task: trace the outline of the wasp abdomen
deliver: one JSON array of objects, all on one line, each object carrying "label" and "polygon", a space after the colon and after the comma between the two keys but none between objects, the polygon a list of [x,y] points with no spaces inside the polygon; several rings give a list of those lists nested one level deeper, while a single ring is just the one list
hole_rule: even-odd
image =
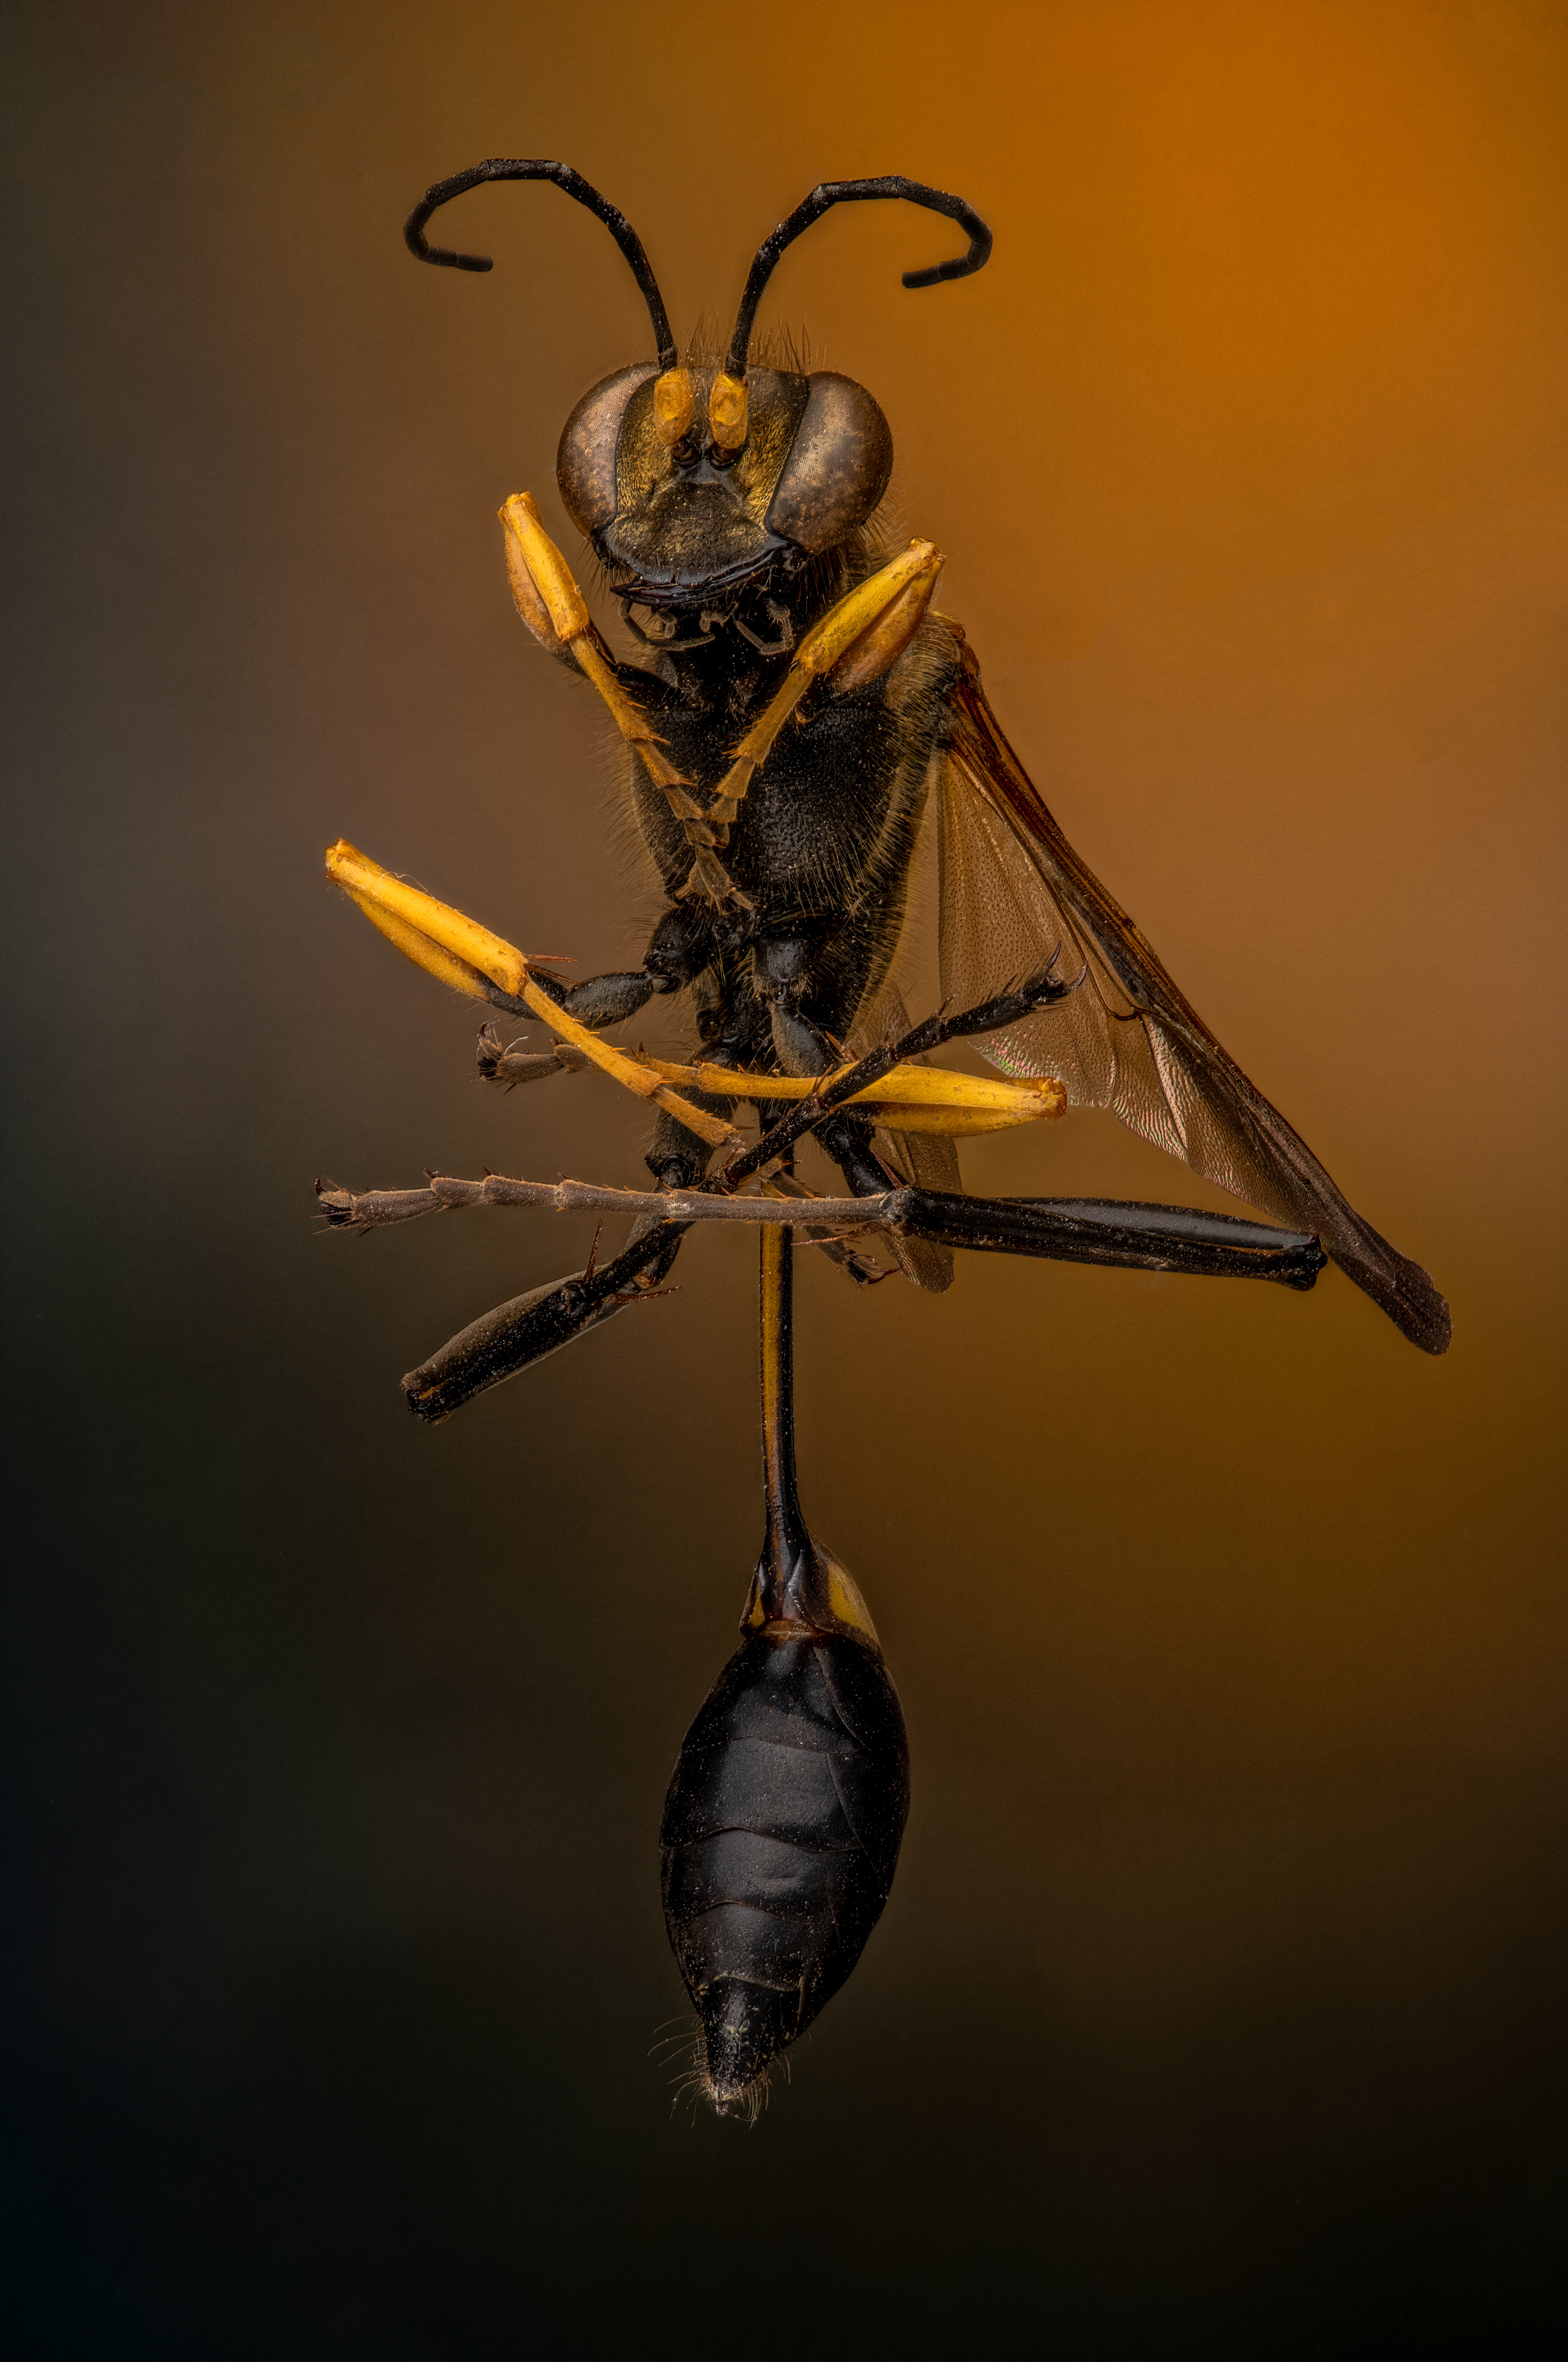
[{"label": "wasp abdomen", "polygon": [[773,1624],[746,1636],[705,1701],[685,1738],[668,1794],[661,1832],[665,1909],[670,1941],[701,2021],[702,2083],[717,2107],[745,2106],[776,2055],[801,2033],[850,1973],[888,1899],[909,1805],[908,1749],[898,1695],[877,1650],[846,1632],[826,1633],[796,1624]]}]

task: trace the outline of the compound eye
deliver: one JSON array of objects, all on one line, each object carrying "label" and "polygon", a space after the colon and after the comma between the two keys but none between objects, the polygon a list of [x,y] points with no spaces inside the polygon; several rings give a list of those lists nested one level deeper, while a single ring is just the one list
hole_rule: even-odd
[{"label": "compound eye", "polygon": [[582,397],[567,421],[558,451],[557,475],[563,503],[577,527],[589,538],[611,522],[617,505],[616,451],[627,407],[637,388],[657,371],[653,362],[629,366],[600,382]]},{"label": "compound eye", "polygon": [[834,371],[811,375],[807,402],[767,514],[767,529],[813,555],[842,541],[872,514],[886,489],[892,465],[892,438],[885,416],[872,396],[856,382]]}]

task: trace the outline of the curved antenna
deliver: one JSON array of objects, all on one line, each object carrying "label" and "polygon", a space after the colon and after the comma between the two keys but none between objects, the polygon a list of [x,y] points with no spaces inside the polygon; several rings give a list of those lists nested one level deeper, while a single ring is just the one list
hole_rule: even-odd
[{"label": "curved antenna", "polygon": [[902,284],[911,290],[969,275],[983,267],[991,253],[992,234],[988,225],[964,199],[898,174],[820,184],[759,248],[745,285],[726,363],[729,375],[744,377],[756,309],[773,270],[786,248],[830,208],[843,202],[897,199],[907,201],[955,219],[969,236],[969,246],[964,256],[902,275]]},{"label": "curved antenna", "polygon": [[647,306],[658,348],[660,370],[669,370],[677,365],[677,349],[660,292],[640,239],[625,217],[573,168],[556,160],[491,159],[433,185],[410,215],[403,231],[407,246],[417,259],[439,266],[478,272],[492,269],[491,258],[429,246],[423,232],[434,211],[469,190],[487,182],[539,180],[549,181],[594,215],[610,230],[631,269]]}]

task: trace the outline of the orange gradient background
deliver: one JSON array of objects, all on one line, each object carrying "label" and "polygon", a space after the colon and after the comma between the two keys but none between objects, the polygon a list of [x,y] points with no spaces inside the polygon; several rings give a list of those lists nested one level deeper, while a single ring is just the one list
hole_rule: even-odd
[{"label": "orange gradient background", "polygon": [[[9,213],[13,918],[12,1737],[22,1807],[24,2199],[41,2353],[404,2357],[642,2350],[1322,2354],[1547,2350],[1561,2187],[1564,1774],[1562,908],[1568,421],[1568,13],[1553,0],[1118,0],[743,14],[351,1],[129,8],[23,8]],[[576,561],[552,480],[558,426],[585,387],[649,347],[638,294],[601,226],[547,188],[482,191],[445,220],[491,276],[416,271],[397,233],[425,184],[491,153],[565,157],[632,216],[681,334],[731,315],[754,246],[818,179],[898,170],[965,193],[997,235],[980,277],[911,295],[898,276],[954,248],[949,226],[903,206],[842,208],[789,253],[763,308],[878,392],[894,427],[900,524],[933,537],[1001,719],[1058,815],[1224,1042],[1365,1212],[1450,1295],[1454,1348],[1431,1363],[1332,1271],[1312,1295],[971,1258],[943,1301],[890,1286],[861,1299],[808,1258],[799,1311],[804,1504],[867,1590],[909,1712],[916,1807],[885,1923],[756,2133],[671,2113],[648,2043],[682,2003],[657,1909],[657,1820],[679,1738],[731,1645],[760,1529],[751,1244],[693,1238],[677,1294],[426,1434],[406,1418],[396,1378],[486,1305],[580,1264],[591,1223],[498,1213],[351,1242],[313,1234],[309,1180],[406,1186],[425,1168],[637,1179],[642,1120],[593,1076],[498,1098],[473,1079],[473,1012],[402,964],[319,879],[336,835],[583,975],[637,958],[651,907],[617,840],[601,717],[521,635],[506,596],[494,508],[526,484]],[[971,1187],[1227,1202],[1096,1115],[973,1147]]]}]

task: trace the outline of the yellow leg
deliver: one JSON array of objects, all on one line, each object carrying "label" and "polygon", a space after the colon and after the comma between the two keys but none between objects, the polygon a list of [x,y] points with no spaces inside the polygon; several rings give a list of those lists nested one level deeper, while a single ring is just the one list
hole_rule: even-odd
[{"label": "yellow leg", "polygon": [[710,1145],[734,1151],[743,1143],[732,1127],[685,1099],[646,1063],[605,1043],[572,1018],[537,984],[525,955],[479,923],[395,876],[341,839],[326,853],[326,872],[396,949],[439,981],[469,997],[483,998],[486,978],[525,1006],[563,1040],[633,1094],[659,1107]]},{"label": "yellow leg", "polygon": [[681,822],[693,852],[693,867],[682,892],[719,902],[745,902],[718,858],[753,777],[812,682],[831,674],[834,687],[847,692],[886,671],[915,635],[944,560],[933,543],[920,539],[839,601],[800,642],[785,681],[737,747],[713,802],[704,811],[690,792],[691,783],[672,766],[651,723],[623,688],[565,559],[546,531],[530,494],[513,494],[499,512],[505,532],[509,577],[517,611],[534,636],[554,657],[575,663],[599,691],[624,741],[635,753]]},{"label": "yellow leg", "polygon": [[706,816],[713,842],[723,845],[754,775],[767,756],[784,724],[816,679],[831,675],[834,689],[846,690],[862,686],[887,670],[911,641],[924,614],[944,559],[933,542],[916,539],[902,553],[845,595],[808,632],[796,649],[788,676],[756,723],[734,749],[732,764]]},{"label": "yellow leg", "polygon": [[677,816],[688,823],[703,823],[703,809],[688,791],[690,785],[662,752],[665,744],[636,703],[621,687],[611,657],[592,623],[583,597],[561,553],[547,533],[530,494],[512,495],[501,511],[510,585],[520,616],[536,639],[551,655],[574,663],[599,691],[624,741],[635,751],[655,785],[665,794]]}]

